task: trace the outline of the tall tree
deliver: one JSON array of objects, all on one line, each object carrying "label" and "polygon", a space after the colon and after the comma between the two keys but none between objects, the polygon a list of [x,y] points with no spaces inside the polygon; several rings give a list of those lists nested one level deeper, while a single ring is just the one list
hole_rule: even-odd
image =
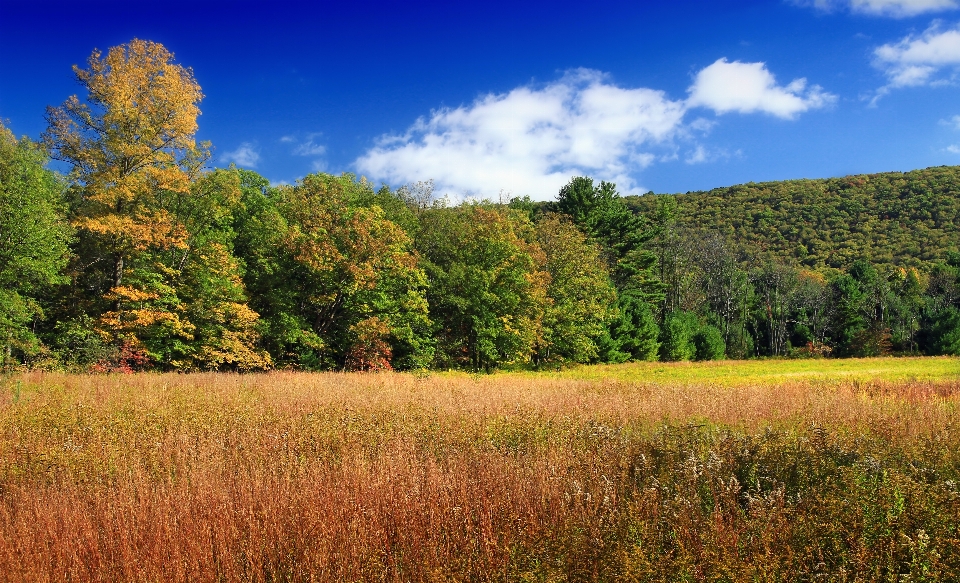
[{"label": "tall tree", "polygon": [[787,353],[790,327],[794,320],[798,300],[799,276],[798,270],[786,265],[769,262],[753,274],[757,294],[758,307],[758,318],[762,325],[769,356],[783,356]]},{"label": "tall tree", "polygon": [[613,281],[620,291],[628,291],[633,296],[655,304],[662,302],[664,287],[656,275],[656,255],[643,246],[653,235],[653,231],[647,228],[645,221],[627,206],[618,192],[614,183],[603,181],[597,186],[590,177],[575,177],[559,191],[555,206],[560,213],[567,215],[574,224],[604,249]]},{"label": "tall tree", "polygon": [[542,360],[565,360],[584,363],[598,358],[597,341],[615,314],[616,293],[602,258],[599,246],[591,242],[569,221],[556,214],[549,214],[536,223],[536,240],[544,253],[546,261],[545,268],[551,277],[547,295],[552,300],[545,311],[543,343],[538,348],[538,358]]},{"label": "tall tree", "polygon": [[465,205],[455,209],[434,208],[424,212],[416,244],[430,283],[428,294],[431,316],[437,325],[438,365],[487,370],[506,364],[520,364],[529,362],[537,345],[542,343],[544,313],[549,301],[547,295],[550,275],[540,267],[546,262],[542,251],[534,240],[533,229],[525,213],[483,205]]},{"label": "tall tree", "polygon": [[48,107],[44,143],[54,158],[72,164],[72,222],[79,230],[76,294],[67,303],[75,323],[94,316],[96,332],[124,355],[131,355],[141,365],[148,362],[166,368],[262,368],[269,365],[268,355],[255,347],[257,314],[247,307],[238,265],[231,252],[230,216],[239,200],[239,180],[235,172],[203,172],[208,149],[194,140],[202,95],[191,70],[173,62],[173,55],[160,44],[136,39],[127,44],[111,48],[105,56],[94,49],[86,68],[73,67],[78,81],[88,92],[84,103],[75,95],[58,107]]},{"label": "tall tree", "polygon": [[68,257],[68,243],[71,233],[65,217],[65,207],[62,200],[63,185],[54,173],[44,168],[46,157],[35,145],[25,138],[18,140],[0,123],[0,345],[3,349],[0,365],[10,365],[14,348],[28,354],[37,348],[37,339],[28,323],[44,316],[38,298],[49,286],[65,281],[62,272]]},{"label": "tall tree", "polygon": [[698,269],[698,284],[703,293],[707,309],[717,324],[728,352],[732,357],[743,358],[749,355],[751,351],[748,339],[747,326],[751,288],[748,273],[740,267],[740,262],[729,243],[719,232],[702,233],[694,245],[694,260]]},{"label": "tall tree", "polygon": [[128,44],[111,48],[105,57],[99,50],[93,50],[86,70],[75,65],[73,69],[78,82],[87,92],[86,104],[75,95],[58,107],[48,107],[46,116],[49,126],[43,135],[43,141],[52,157],[72,165],[71,177],[78,187],[74,224],[95,238],[112,261],[110,288],[121,288],[125,264],[131,254],[147,246],[176,246],[182,234],[160,203],[167,194],[188,192],[192,178],[198,173],[208,153],[195,142],[199,104],[203,96],[191,70],[173,62],[173,55],[159,43],[135,39]]},{"label": "tall tree", "polygon": [[688,233],[679,227],[677,221],[677,201],[671,197],[661,197],[658,202],[653,218],[652,236],[648,244],[655,256],[655,279],[661,287],[661,313],[665,315],[677,310],[690,310],[694,307],[687,297],[694,279],[692,267],[694,254]]}]

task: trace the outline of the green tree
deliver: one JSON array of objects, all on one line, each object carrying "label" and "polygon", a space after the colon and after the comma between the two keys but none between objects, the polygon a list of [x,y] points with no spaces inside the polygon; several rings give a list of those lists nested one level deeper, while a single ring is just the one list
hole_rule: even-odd
[{"label": "green tree", "polygon": [[412,251],[412,242],[401,227],[385,218],[383,209],[377,205],[358,206],[354,203],[370,199],[370,183],[355,180],[352,175],[334,176],[323,174],[309,175],[296,185],[269,189],[267,182],[252,172],[241,173],[245,209],[237,215],[237,252],[246,264],[245,282],[253,295],[253,305],[265,321],[265,340],[275,359],[281,364],[309,369],[359,369],[417,368],[429,365],[433,352],[425,293],[426,277]]},{"label": "green tree", "polygon": [[719,232],[702,233],[694,247],[694,259],[698,272],[697,282],[704,295],[705,307],[720,331],[727,351],[733,358],[743,358],[751,354],[751,344],[747,330],[752,292],[748,274],[742,267],[730,244]]},{"label": "green tree", "polygon": [[931,353],[936,354],[960,356],[960,309],[951,306],[941,311],[934,319],[931,332],[932,341],[931,344]]},{"label": "green tree", "polygon": [[65,219],[65,206],[62,199],[63,184],[52,171],[45,169],[46,157],[35,145],[25,138],[18,140],[0,123],[0,344],[3,348],[2,365],[11,364],[14,349],[26,355],[37,350],[38,341],[29,324],[43,317],[44,313],[38,298],[51,287],[65,281],[62,271],[66,265],[71,231]]},{"label": "green tree", "polygon": [[489,370],[502,365],[522,364],[530,361],[536,347],[543,344],[543,318],[549,302],[547,292],[551,276],[540,267],[547,261],[536,242],[533,228],[525,214],[486,205],[472,204],[454,208],[433,208],[424,211],[416,244],[430,282],[428,294],[431,316],[437,326],[438,363],[442,366],[466,367],[476,370]]},{"label": "green tree", "polygon": [[598,356],[597,340],[604,332],[614,315],[616,294],[603,261],[600,248],[594,243],[588,242],[585,236],[569,221],[556,214],[549,214],[536,223],[536,240],[545,255],[545,268],[551,277],[547,293],[551,301],[545,311],[543,322],[544,329],[542,343],[537,349],[539,360],[548,361],[557,359],[583,363],[595,360]]},{"label": "green tree", "polygon": [[960,254],[950,251],[945,262],[938,263],[931,271],[925,296],[920,329],[918,333],[918,345],[928,354],[958,354],[960,334]]},{"label": "green tree", "polygon": [[604,362],[647,361],[654,361],[658,359],[660,348],[660,330],[650,304],[642,298],[626,292],[618,297],[616,316],[610,324],[606,333],[598,339],[599,359]]},{"label": "green tree", "polygon": [[643,219],[631,210],[624,202],[613,183],[603,181],[597,186],[590,177],[575,177],[559,191],[555,206],[560,213],[567,215],[574,224],[604,249],[614,283],[620,291],[628,291],[633,295],[655,304],[662,302],[664,287],[656,274],[656,255],[643,246],[655,233],[647,228]]},{"label": "green tree", "polygon": [[893,268],[888,278],[891,292],[890,321],[893,341],[896,348],[901,351],[914,354],[918,351],[917,336],[920,329],[924,302],[924,285],[919,272],[916,268]]},{"label": "green tree", "polygon": [[790,326],[794,321],[798,303],[799,273],[797,269],[783,264],[767,262],[762,268],[755,272],[753,276],[756,290],[758,319],[762,324],[769,356],[782,356],[787,354],[789,348]]}]

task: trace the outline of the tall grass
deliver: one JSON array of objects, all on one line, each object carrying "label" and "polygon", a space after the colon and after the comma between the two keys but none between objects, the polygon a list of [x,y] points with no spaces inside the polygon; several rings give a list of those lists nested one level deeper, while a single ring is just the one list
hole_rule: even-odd
[{"label": "tall grass", "polygon": [[960,381],[947,375],[923,380],[848,379],[847,374],[778,382],[651,382],[640,379],[595,380],[557,376],[362,375],[330,374],[75,376],[35,373],[8,380],[0,398],[0,581],[960,581]]}]

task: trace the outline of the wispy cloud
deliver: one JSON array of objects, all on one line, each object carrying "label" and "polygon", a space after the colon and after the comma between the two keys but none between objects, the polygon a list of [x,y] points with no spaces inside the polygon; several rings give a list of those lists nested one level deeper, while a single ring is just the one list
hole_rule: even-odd
[{"label": "wispy cloud", "polygon": [[715,162],[721,160],[726,160],[734,156],[740,156],[741,152],[738,150],[732,155],[727,149],[715,149],[707,148],[699,143],[693,150],[689,151],[684,159],[685,164],[692,165]]},{"label": "wispy cloud", "polygon": [[939,12],[957,9],[960,5],[959,0],[793,0],[794,4],[812,7],[822,11],[829,12],[840,10],[848,10],[854,13],[885,17],[900,18],[910,17],[928,13]]},{"label": "wispy cloud", "polygon": [[[827,105],[836,98],[816,86],[808,87],[803,79],[781,87],[762,63],[739,63],[721,59],[698,74],[686,100],[671,99],[662,90],[618,87],[602,72],[584,69],[573,70],[558,80],[540,87],[524,86],[503,94],[487,94],[469,105],[440,109],[416,121],[404,134],[386,135],[354,163],[359,171],[371,177],[401,184],[434,178],[439,192],[461,196],[492,195],[504,189],[542,199],[552,196],[571,176],[588,173],[615,182],[626,193],[646,192],[637,181],[637,172],[658,161],[677,159],[677,142],[688,141],[693,131],[708,132],[716,122],[699,117],[686,125],[682,119],[691,108],[708,108],[717,113],[763,112],[790,120],[805,111]],[[718,153],[696,148],[684,158],[691,164],[717,159]]]},{"label": "wispy cloud", "polygon": [[808,86],[805,78],[797,79],[785,86],[778,85],[774,76],[762,62],[752,63],[730,62],[725,59],[720,59],[698,73],[689,93],[688,105],[708,107],[721,114],[731,112],[747,113],[760,112],[791,120],[798,114],[811,109],[821,108],[836,101],[836,96],[825,92],[819,85]]},{"label": "wispy cloud", "polygon": [[960,65],[960,27],[943,29],[941,23],[936,22],[919,36],[910,35],[895,43],[884,44],[874,50],[874,65],[883,71],[889,80],[888,88],[926,85],[935,80],[935,75],[944,68],[954,68]]},{"label": "wispy cloud", "polygon": [[249,168],[256,168],[261,156],[253,143],[247,142],[243,142],[236,150],[229,152],[225,152],[220,159],[225,162],[234,163],[238,166]]},{"label": "wispy cloud", "polygon": [[280,138],[281,143],[293,146],[291,153],[296,156],[311,158],[310,165],[311,172],[322,172],[327,170],[328,164],[324,157],[327,151],[326,146],[319,140],[323,133],[309,133],[302,137],[294,135],[287,135]]},{"label": "wispy cloud", "polygon": [[960,130],[960,115],[955,115],[948,119],[943,119],[939,120],[939,124],[942,125],[947,126],[955,130]]},{"label": "wispy cloud", "polygon": [[301,142],[294,148],[293,153],[300,156],[311,157],[323,156],[326,152],[326,146],[315,141],[319,134],[310,134],[305,142]]}]

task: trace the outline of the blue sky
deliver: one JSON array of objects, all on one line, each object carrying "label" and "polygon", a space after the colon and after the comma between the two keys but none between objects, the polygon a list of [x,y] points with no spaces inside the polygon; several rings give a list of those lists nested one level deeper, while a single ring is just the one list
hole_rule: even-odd
[{"label": "blue sky", "polygon": [[213,165],[233,163],[256,170],[274,182],[291,182],[313,171],[354,172],[391,186],[433,178],[441,192],[459,196],[525,195],[549,200],[570,176],[583,174],[616,182],[623,193],[682,192],[752,181],[823,177],[960,163],[960,0],[821,0],[606,2],[596,6],[562,0],[543,2],[499,1],[433,4],[404,2],[226,2],[157,3],[0,0],[0,117],[18,134],[36,138],[44,128],[43,109],[79,92],[70,65],[83,64],[93,48],[107,49],[136,37],[162,42],[183,65],[192,67],[205,95],[198,137],[214,143]]}]

